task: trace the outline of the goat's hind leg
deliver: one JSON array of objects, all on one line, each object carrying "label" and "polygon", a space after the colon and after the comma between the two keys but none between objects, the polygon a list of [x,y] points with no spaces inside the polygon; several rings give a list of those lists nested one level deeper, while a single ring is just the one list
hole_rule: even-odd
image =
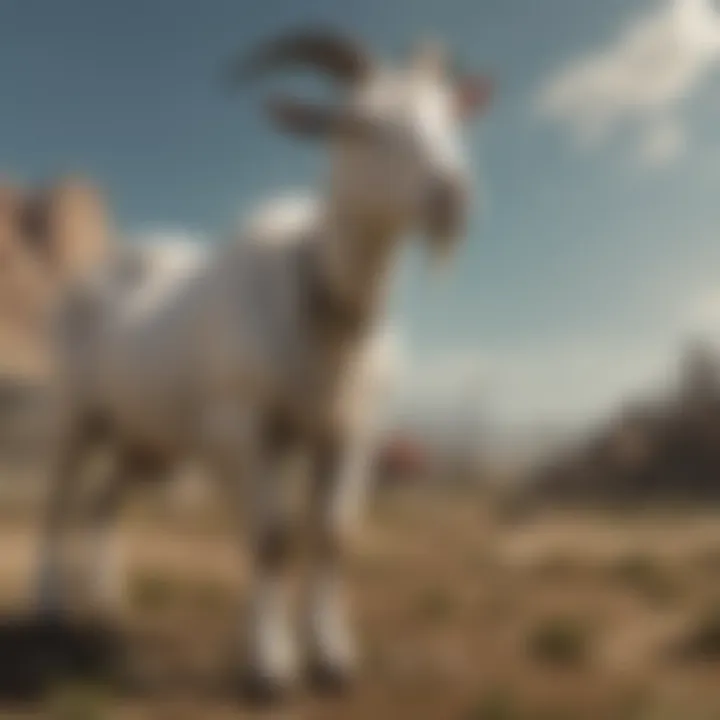
[{"label": "goat's hind leg", "polygon": [[272,432],[261,440],[259,461],[250,479],[250,545],[252,576],[251,581],[249,614],[247,621],[249,636],[248,678],[250,691],[254,690],[262,698],[274,699],[292,689],[298,682],[299,661],[293,620],[289,576],[295,560],[297,540],[288,500],[287,462],[291,455],[291,450],[284,440]]},{"label": "goat's hind leg", "polygon": [[86,512],[87,522],[84,532],[86,563],[84,570],[85,589],[89,594],[88,598],[98,611],[111,612],[117,609],[122,598],[121,572],[117,532],[117,521],[128,487],[131,467],[127,456],[120,451],[110,451],[109,466],[100,484],[92,495]]},{"label": "goat's hind leg", "polygon": [[[298,678],[298,663],[296,641],[293,632],[288,582],[288,574],[293,552],[293,540],[284,487],[283,461],[288,457],[289,439],[262,424],[257,425],[253,419],[244,424],[244,417],[233,417],[231,442],[215,445],[216,466],[225,489],[229,491],[235,526],[248,531],[250,569],[248,606],[245,621],[244,689],[252,701],[271,702],[278,699],[292,689]],[[247,539],[242,531],[239,541]]]}]

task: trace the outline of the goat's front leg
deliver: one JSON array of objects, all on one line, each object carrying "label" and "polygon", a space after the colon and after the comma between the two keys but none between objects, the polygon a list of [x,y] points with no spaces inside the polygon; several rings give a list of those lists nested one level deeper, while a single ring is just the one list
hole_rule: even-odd
[{"label": "goat's front leg", "polygon": [[358,529],[369,487],[372,440],[370,433],[357,433],[334,439],[320,448],[316,459],[313,490],[310,510],[311,562],[307,601],[308,657],[312,679],[322,690],[341,690],[351,679],[357,663],[357,653],[350,622],[344,567],[354,536]]},{"label": "goat's front leg", "polygon": [[86,560],[85,575],[86,589],[90,594],[89,598],[97,609],[106,613],[116,611],[122,598],[123,583],[120,573],[120,557],[117,533],[117,525],[123,501],[127,493],[130,477],[131,466],[128,459],[123,453],[116,450],[112,455],[111,463],[100,486],[94,493],[86,510],[88,523],[85,529],[88,556]]},{"label": "goat's front leg", "polygon": [[249,636],[249,690],[263,696],[273,696],[284,692],[296,683],[298,666],[296,639],[293,632],[288,577],[295,543],[292,534],[292,524],[286,507],[279,458],[266,454],[260,458],[259,466],[251,480],[250,528],[251,580],[248,626]]},{"label": "goat's front leg", "polygon": [[245,527],[249,533],[250,576],[248,606],[246,620],[247,647],[246,690],[257,700],[271,700],[283,694],[295,684],[297,677],[296,639],[292,631],[287,575],[293,548],[293,541],[285,499],[282,468],[287,452],[286,444],[270,432],[265,424],[238,418],[236,425],[241,438],[235,438],[232,444],[223,443],[218,455],[224,484],[230,493],[236,527]]}]

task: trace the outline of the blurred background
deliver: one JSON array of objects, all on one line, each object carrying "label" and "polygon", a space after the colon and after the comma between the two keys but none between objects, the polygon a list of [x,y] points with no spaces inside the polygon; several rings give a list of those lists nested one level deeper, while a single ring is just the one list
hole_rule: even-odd
[{"label": "blurred background", "polygon": [[[382,443],[374,470],[378,487],[352,574],[368,657],[365,674],[352,697],[330,702],[303,699],[297,716],[337,718],[422,718],[474,720],[720,718],[720,311],[720,134],[720,5],[711,0],[393,0],[140,1],[4,0],[0,5],[0,401],[0,606],[10,614],[27,605],[49,421],[44,381],[49,360],[41,316],[73,273],[101,252],[109,235],[148,242],[182,234],[202,244],[226,236],[249,209],[270,196],[317,186],[325,158],[317,149],[279,136],[262,120],[254,91],[230,94],[221,79],[226,60],[286,28],[320,22],[355,34],[386,55],[401,55],[417,37],[440,37],[461,67],[488,72],[498,85],[493,110],[467,133],[477,184],[471,229],[455,263],[438,280],[417,251],[409,249],[395,281],[383,357],[394,383],[382,411]],[[244,585],[219,501],[191,470],[177,483],[141,494],[124,522],[130,579],[122,630],[145,692],[67,681],[53,683],[32,706],[43,717],[225,718],[246,712],[215,684],[231,664],[226,639]],[[20,188],[41,188],[37,205],[56,219],[45,238],[56,260],[45,264],[7,219]],[[0,680],[0,714],[19,718],[17,701]],[[0,634],[0,676],[18,648]]]}]

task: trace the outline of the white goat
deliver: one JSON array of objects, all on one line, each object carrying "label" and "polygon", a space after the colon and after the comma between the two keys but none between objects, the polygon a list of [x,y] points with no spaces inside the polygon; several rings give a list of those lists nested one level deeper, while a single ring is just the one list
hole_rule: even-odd
[{"label": "white goat", "polygon": [[127,475],[161,467],[191,453],[201,457],[230,493],[234,509],[248,524],[253,572],[249,626],[249,674],[255,689],[272,693],[286,689],[296,678],[298,664],[285,583],[294,542],[282,505],[283,485],[279,465],[293,448],[305,451],[312,467],[309,534],[313,563],[307,595],[307,660],[316,678],[335,685],[349,678],[356,659],[342,589],[342,559],[361,510],[373,445],[373,402],[379,389],[373,367],[374,329],[382,308],[388,275],[401,239],[411,230],[425,230],[436,249],[447,248],[460,233],[468,202],[468,179],[459,145],[461,121],[489,99],[486,81],[451,79],[436,49],[424,48],[403,68],[379,66],[353,42],[328,33],[297,33],[267,45],[245,65],[254,75],[281,65],[308,64],[328,72],[349,86],[351,96],[333,108],[282,98],[269,104],[269,113],[279,125],[298,134],[329,137],[334,141],[329,185],[320,200],[301,206],[277,203],[248,225],[239,242],[219,245],[172,265],[158,248],[131,251],[124,261],[115,260],[64,312],[60,326],[61,353],[62,433],[45,538],[41,594],[46,607],[57,609],[62,598],[58,560],[59,536],[76,481],[78,465],[100,432],[114,443],[118,462],[93,515],[101,532],[115,512]]}]

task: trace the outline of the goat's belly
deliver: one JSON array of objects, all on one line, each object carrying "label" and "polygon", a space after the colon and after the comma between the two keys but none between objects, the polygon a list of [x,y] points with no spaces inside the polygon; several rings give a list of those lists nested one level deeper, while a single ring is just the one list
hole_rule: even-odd
[{"label": "goat's belly", "polygon": [[107,393],[102,400],[100,411],[108,416],[117,433],[129,444],[158,449],[164,452],[176,452],[187,446],[193,415],[188,399],[187,389],[170,382],[168,377],[139,373],[130,375],[116,374],[106,386]]},{"label": "goat's belly", "polygon": [[133,412],[132,408],[123,408],[120,412],[115,414],[119,436],[129,445],[150,449],[153,448],[164,454],[177,454],[187,447],[188,433],[184,419],[177,416],[173,417],[171,413],[147,409],[142,412]]}]

